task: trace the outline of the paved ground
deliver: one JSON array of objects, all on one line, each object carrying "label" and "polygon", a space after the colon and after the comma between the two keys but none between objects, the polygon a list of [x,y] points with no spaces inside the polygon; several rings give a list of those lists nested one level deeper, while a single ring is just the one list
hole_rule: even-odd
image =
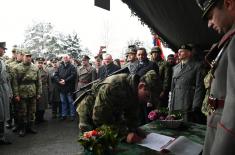
[{"label": "paved ground", "polygon": [[46,118],[48,121],[43,123],[39,125],[37,125],[38,134],[35,135],[29,134],[22,138],[17,135],[9,130],[7,132],[7,136],[13,143],[13,144],[6,146],[0,146],[0,155],[76,155],[82,150],[81,146],[77,143],[78,135],[77,121],[72,122],[68,120],[62,121],[55,119],[52,120],[49,110],[46,113]]}]

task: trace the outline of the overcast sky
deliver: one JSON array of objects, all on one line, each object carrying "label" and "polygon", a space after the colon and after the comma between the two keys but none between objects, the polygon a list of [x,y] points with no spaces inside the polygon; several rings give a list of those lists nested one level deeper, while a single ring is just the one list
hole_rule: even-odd
[{"label": "overcast sky", "polygon": [[23,42],[25,29],[35,21],[50,22],[54,25],[54,29],[61,32],[67,33],[78,32],[83,47],[87,47],[92,53],[96,54],[99,48],[99,46],[108,43],[108,51],[116,58],[121,56],[125,49],[128,40],[133,40],[137,39],[144,41],[146,48],[152,48],[152,37],[147,26],[143,26],[136,17],[131,16],[131,12],[126,4],[122,3],[121,0],[111,0],[111,11],[107,11],[98,7],[94,6],[94,0],[5,0],[1,2],[1,12],[0,16],[1,22],[0,37],[0,41],[6,41],[9,50],[6,52],[10,53],[10,50],[14,44],[19,44]]}]

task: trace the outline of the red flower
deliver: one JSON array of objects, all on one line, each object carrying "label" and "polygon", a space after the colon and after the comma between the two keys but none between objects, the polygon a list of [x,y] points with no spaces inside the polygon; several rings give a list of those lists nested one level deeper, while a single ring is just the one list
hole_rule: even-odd
[{"label": "red flower", "polygon": [[99,133],[95,130],[92,130],[91,132],[91,136],[97,136],[98,134]]},{"label": "red flower", "polygon": [[156,120],[158,116],[156,111],[152,111],[148,114],[148,118],[151,120]]},{"label": "red flower", "polygon": [[92,131],[88,132],[85,132],[83,135],[84,138],[88,138],[88,139],[92,137],[91,132]]}]

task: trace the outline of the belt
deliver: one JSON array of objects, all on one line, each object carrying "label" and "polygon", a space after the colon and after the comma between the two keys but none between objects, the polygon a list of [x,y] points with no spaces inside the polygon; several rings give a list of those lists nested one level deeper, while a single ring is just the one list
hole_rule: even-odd
[{"label": "belt", "polygon": [[224,106],[224,99],[218,99],[211,96],[209,96],[208,99],[208,103],[212,108],[213,109],[215,110],[219,108],[223,108]]}]

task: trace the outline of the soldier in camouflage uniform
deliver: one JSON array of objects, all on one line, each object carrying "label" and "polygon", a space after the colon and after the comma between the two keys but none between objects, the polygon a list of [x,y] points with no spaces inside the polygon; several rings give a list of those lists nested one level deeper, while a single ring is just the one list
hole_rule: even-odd
[{"label": "soldier in camouflage uniform", "polygon": [[11,58],[5,61],[7,62],[4,63],[8,64],[15,61],[17,56],[17,50],[18,50],[15,46],[12,50],[12,58]]},{"label": "soldier in camouflage uniform", "polygon": [[145,115],[141,112],[142,104],[146,105],[150,98],[152,92],[160,91],[159,84],[159,79],[155,71],[151,70],[144,76],[140,80],[138,75],[119,74],[111,76],[107,78],[103,81],[97,84],[93,85],[91,93],[85,94],[83,99],[79,104],[77,111],[79,115],[79,128],[83,131],[87,131],[104,124],[110,125],[114,126],[119,129],[120,133],[127,136],[131,133],[133,134],[140,124],[141,116]]},{"label": "soldier in camouflage uniform", "polygon": [[159,106],[163,107],[167,107],[168,105],[168,97],[171,86],[172,74],[173,72],[171,68],[170,64],[161,57],[162,53],[161,47],[155,46],[151,49],[151,61],[152,61],[157,64],[159,68],[159,72],[160,78],[162,82],[162,90],[159,97],[160,101],[160,105]]},{"label": "soldier in camouflage uniform", "polygon": [[31,55],[29,51],[25,51],[24,54],[23,62],[19,64],[14,68],[14,72],[15,78],[13,78],[13,93],[16,101],[18,105],[19,129],[19,136],[23,137],[26,133],[26,131],[29,133],[37,133],[35,129],[34,128],[35,119],[36,105],[36,99],[39,99],[42,91],[40,77],[38,68],[33,64],[32,63]]},{"label": "soldier in camouflage uniform", "polygon": [[[10,83],[12,87],[14,75],[14,69],[18,64],[22,62],[23,58],[23,50],[21,49],[17,49],[15,53],[16,53],[16,57],[15,61],[9,62],[8,61],[7,67],[6,65],[9,75],[10,79]],[[17,130],[18,124],[17,126],[18,120],[17,111],[18,107],[17,109],[17,103],[16,105],[15,100],[13,97],[10,104],[11,106],[10,105],[11,114],[11,118],[9,122],[9,126],[12,122],[13,117],[14,119],[14,126],[12,130],[14,132],[18,131]],[[10,128],[10,127],[11,126],[7,127]]]},{"label": "soldier in camouflage uniform", "polygon": [[39,123],[44,122],[44,115],[45,111],[48,107],[49,99],[48,95],[49,91],[48,84],[49,86],[49,74],[47,69],[45,69],[44,63],[45,59],[41,57],[40,57],[36,59],[37,63],[37,67],[38,67],[42,84],[42,92],[41,96],[37,102],[36,111],[36,122]]}]

